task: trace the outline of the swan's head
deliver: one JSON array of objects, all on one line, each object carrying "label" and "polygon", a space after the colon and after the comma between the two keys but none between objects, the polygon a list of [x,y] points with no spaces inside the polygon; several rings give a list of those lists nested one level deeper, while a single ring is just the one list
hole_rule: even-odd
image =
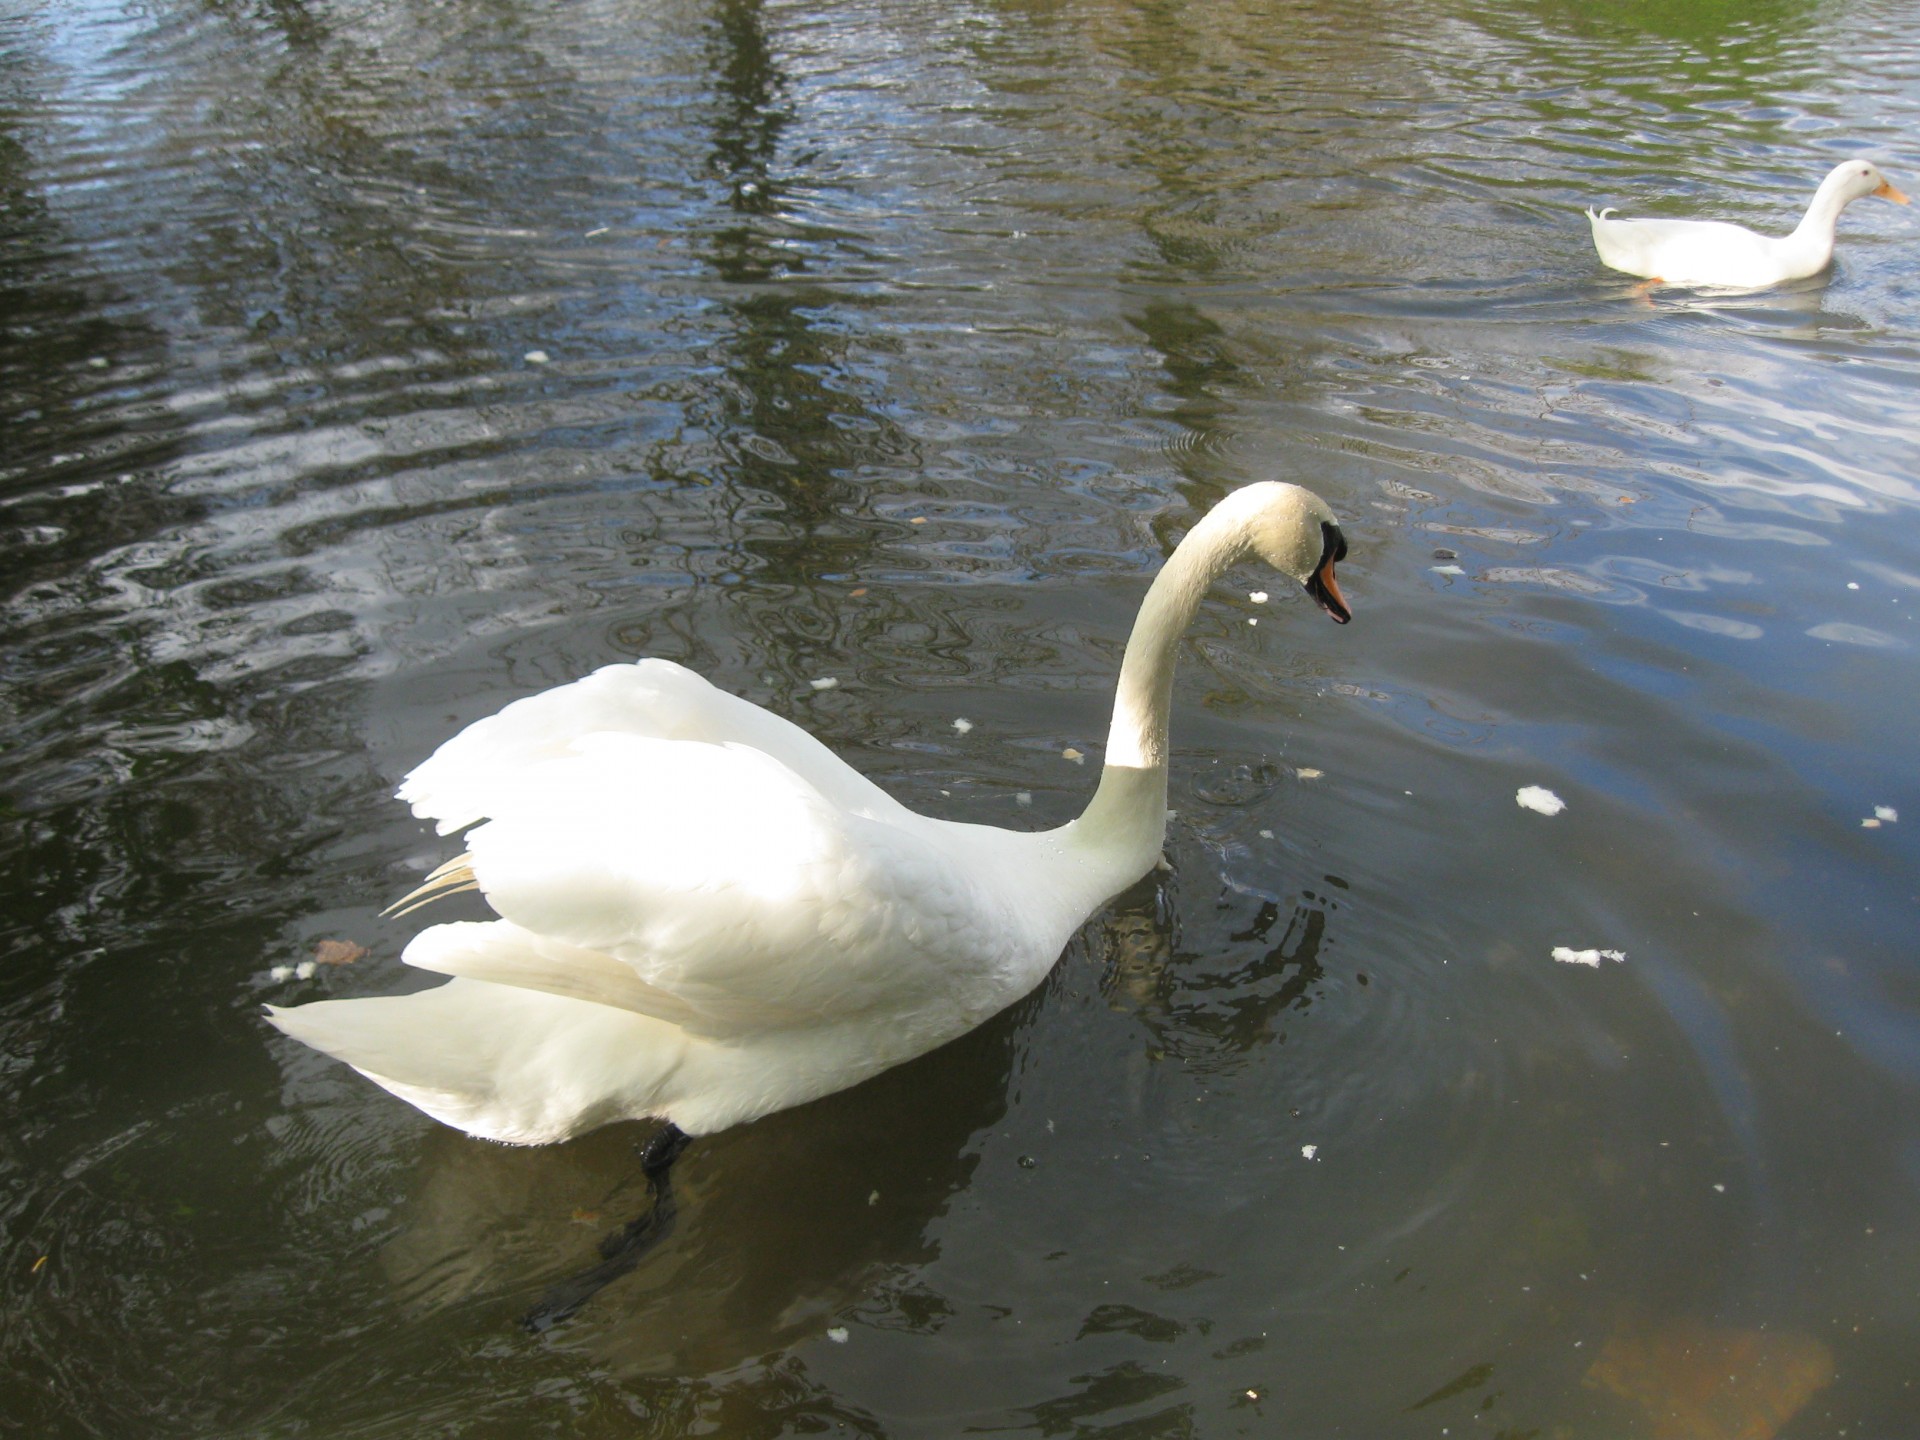
[{"label": "swan's head", "polygon": [[1232,498],[1249,506],[1243,518],[1251,548],[1269,564],[1301,585],[1323,611],[1339,624],[1349,623],[1352,615],[1337,585],[1334,566],[1347,555],[1347,545],[1334,512],[1315,494],[1299,486],[1281,482],[1266,482],[1247,487]]},{"label": "swan's head", "polygon": [[1843,206],[1859,198],[1875,196],[1904,205],[1909,203],[1909,197],[1890,182],[1874,163],[1863,160],[1851,160],[1836,166],[1823,182],[1822,189],[1831,188],[1837,193]]}]

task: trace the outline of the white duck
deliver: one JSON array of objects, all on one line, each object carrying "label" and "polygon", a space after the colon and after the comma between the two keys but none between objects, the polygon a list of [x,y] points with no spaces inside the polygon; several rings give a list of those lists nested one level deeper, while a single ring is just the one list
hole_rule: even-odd
[{"label": "white duck", "polygon": [[559,1141],[625,1117],[668,1120],[647,1164],[665,1202],[664,1170],[690,1135],[712,1132],[845,1088],[957,1037],[1036,987],[1087,916],[1154,866],[1162,848],[1166,817],[1168,716],[1177,643],[1211,583],[1231,564],[1254,555],[1296,579],[1337,622],[1350,619],[1334,576],[1346,544],[1328,506],[1298,486],[1269,481],[1232,492],[1191,530],[1151,586],[1124,653],[1104,770],[1086,813],[1060,828],[1032,834],[929,818],[907,810],[796,726],[663,659],[621,665],[512,704],[454,736],[405,779],[397,794],[444,834],[478,822],[460,855],[394,908],[478,888],[501,919],[440,924],[417,934],[402,954],[407,963],[455,977],[446,985],[403,996],[331,1000],[267,1010],[280,1030],[338,1058],[428,1114],[474,1135],[523,1145]]},{"label": "white duck", "polygon": [[1766,237],[1736,224],[1714,221],[1612,218],[1613,208],[1586,211],[1599,259],[1612,269],[1671,285],[1756,289],[1814,275],[1831,263],[1837,223],[1842,210],[1856,199],[1874,195],[1905,205],[1910,198],[1891,184],[1873,163],[1856,159],[1835,166],[1821,183],[1800,225],[1786,238]]}]

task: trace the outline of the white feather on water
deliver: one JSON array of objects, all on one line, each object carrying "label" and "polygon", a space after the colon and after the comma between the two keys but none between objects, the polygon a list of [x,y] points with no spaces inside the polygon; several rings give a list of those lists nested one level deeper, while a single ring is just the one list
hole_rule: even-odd
[{"label": "white feather on water", "polygon": [[1543,787],[1531,785],[1520,788],[1516,795],[1516,802],[1522,807],[1547,816],[1557,815],[1566,808],[1566,803],[1553,792]]},{"label": "white feather on water", "polygon": [[1557,962],[1582,965],[1598,969],[1603,959],[1622,963],[1626,957],[1623,951],[1608,949],[1590,949],[1578,950],[1565,946],[1556,946],[1552,952],[1552,958]]}]

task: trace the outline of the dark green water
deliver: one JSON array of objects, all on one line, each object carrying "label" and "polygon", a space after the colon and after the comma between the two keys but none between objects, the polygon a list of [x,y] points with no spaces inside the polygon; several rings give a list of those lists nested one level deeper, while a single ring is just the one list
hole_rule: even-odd
[{"label": "dark green water", "polygon": [[[1718,215],[1784,231],[1831,163],[1859,152],[1920,190],[1920,11],[1910,4],[1121,3],[46,3],[0,9],[0,1430],[35,1436],[1085,1436],[1892,1437],[1920,1433],[1920,766],[1912,736],[1920,676],[1920,216],[1872,201],[1849,210],[1833,275],[1762,296],[1639,295],[1592,257],[1581,206]],[[644,1201],[633,1125],[537,1152],[470,1142],[265,1026],[259,1004],[418,987],[379,909],[448,853],[389,793],[442,738],[506,701],[636,654],[668,655],[804,724],[913,806],[956,819],[1055,824],[1089,794],[1120,645],[1149,575],[1192,517],[1232,486],[1270,475],[1312,483],[1346,520],[1354,626],[1338,630],[1258,572],[1219,588],[1184,651],[1169,865],[1087,925],[1043,990],[958,1044],[843,1095],[701,1142],[681,1164],[679,1230],[573,1323],[536,1340],[515,1319]],[[286,975],[331,938],[367,946],[358,963]],[[1595,969],[1553,961],[1555,946],[1625,952]],[[1514,803],[1527,784],[1568,802],[1552,819]]]}]

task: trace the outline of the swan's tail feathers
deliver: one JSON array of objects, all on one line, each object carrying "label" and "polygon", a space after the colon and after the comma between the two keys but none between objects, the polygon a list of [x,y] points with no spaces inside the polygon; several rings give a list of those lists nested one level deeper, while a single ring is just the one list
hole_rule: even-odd
[{"label": "swan's tail feathers", "polygon": [[472,868],[472,856],[461,854],[446,862],[429,874],[424,883],[382,911],[382,917],[398,918],[448,895],[476,891],[481,887]]},{"label": "swan's tail feathers", "polygon": [[1596,224],[1606,221],[1617,211],[1617,207],[1603,207],[1597,211],[1592,207],[1588,207],[1585,213],[1591,224]]},{"label": "swan's tail feathers", "polygon": [[[267,1017],[281,1032],[345,1063],[398,1094],[405,1090],[474,1096],[492,1086],[484,1037],[474,1034],[470,1018],[449,1015],[444,988],[415,995],[318,1001],[293,1007],[266,1006]],[[436,1107],[420,1106],[438,1115]]]},{"label": "swan's tail feathers", "polygon": [[404,996],[321,1001],[290,1008],[267,1006],[267,1018],[284,1033],[338,1059],[436,1119],[478,1137],[516,1144],[541,1144],[564,1140],[615,1120],[667,1114],[677,1087],[671,1083],[687,1055],[688,1039],[673,1026],[626,1010],[458,977],[439,987]]}]

